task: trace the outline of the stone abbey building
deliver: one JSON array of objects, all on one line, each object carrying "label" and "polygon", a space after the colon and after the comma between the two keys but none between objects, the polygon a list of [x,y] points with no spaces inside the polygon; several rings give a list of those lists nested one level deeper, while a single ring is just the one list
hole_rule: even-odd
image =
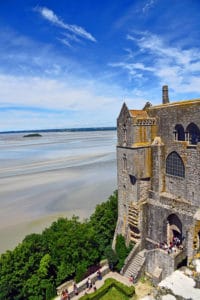
[{"label": "stone abbey building", "polygon": [[[162,104],[153,106],[148,102],[142,110],[129,110],[124,102],[117,123],[117,132],[118,136],[117,151],[118,183],[118,196],[119,200],[118,219],[116,230],[116,234],[123,234],[128,244],[131,240],[137,243],[135,249],[127,260],[123,273],[127,274],[134,273],[137,277],[142,269],[151,275],[157,282],[164,278],[184,262],[188,264],[197,251],[200,245],[200,99],[170,103],[168,97],[168,86],[163,86]],[[169,244],[177,237],[182,245],[174,252],[169,254],[158,246],[163,242]],[[136,260],[140,255],[140,262]]]}]

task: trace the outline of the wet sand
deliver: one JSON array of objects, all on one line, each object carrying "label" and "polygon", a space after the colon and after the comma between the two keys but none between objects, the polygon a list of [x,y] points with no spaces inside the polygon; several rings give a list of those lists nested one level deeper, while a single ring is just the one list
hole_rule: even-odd
[{"label": "wet sand", "polygon": [[[8,249],[15,247],[27,234],[35,232],[40,232],[59,217],[70,217],[77,214],[81,219],[88,218],[94,210],[96,205],[106,200],[116,187],[116,175],[115,146],[112,141],[109,146],[101,152],[99,148],[93,148],[92,151],[87,152],[88,145],[78,154],[74,153],[73,149],[64,157],[59,157],[59,153],[56,155],[44,160],[37,160],[33,161],[21,160],[13,161],[13,167],[10,162],[2,164],[3,166],[0,170],[0,253],[4,252]],[[108,134],[107,139],[111,138]],[[94,137],[98,140],[98,136]],[[49,147],[52,147],[50,142]]]}]

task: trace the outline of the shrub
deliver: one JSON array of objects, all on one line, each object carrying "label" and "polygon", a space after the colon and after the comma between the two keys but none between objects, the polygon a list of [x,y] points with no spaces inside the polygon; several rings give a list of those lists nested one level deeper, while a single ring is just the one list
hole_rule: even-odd
[{"label": "shrub", "polygon": [[117,235],[116,242],[116,246],[115,248],[119,261],[116,267],[117,271],[120,271],[124,264],[124,262],[127,256],[132,248],[132,245],[128,247],[126,247],[125,240],[125,238],[120,234],[121,235]]},{"label": "shrub", "polygon": [[108,261],[110,269],[113,270],[117,264],[118,262],[118,257],[116,253],[112,248],[111,246],[107,246],[105,250],[104,254]]},{"label": "shrub", "polygon": [[85,276],[84,276],[87,270],[87,264],[85,262],[82,262],[78,263],[76,271],[76,275],[75,280],[77,282],[81,281]]},{"label": "shrub", "polygon": [[131,286],[129,287],[119,282],[114,279],[110,278],[108,278],[107,280],[106,278],[104,285],[99,289],[95,292],[91,294],[85,295],[79,299],[82,300],[98,300],[102,298],[109,290],[110,288],[114,287],[119,291],[128,297],[132,297],[135,292],[135,290],[134,286]]}]

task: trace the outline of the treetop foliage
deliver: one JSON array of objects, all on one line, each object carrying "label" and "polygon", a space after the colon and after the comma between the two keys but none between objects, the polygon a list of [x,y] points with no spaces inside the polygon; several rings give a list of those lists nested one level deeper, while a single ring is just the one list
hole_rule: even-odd
[{"label": "treetop foliage", "polygon": [[103,258],[105,249],[111,244],[115,229],[117,218],[117,191],[109,198],[107,202],[97,205],[95,212],[91,215],[90,219],[80,222],[79,218],[74,216],[70,219],[60,218],[40,234],[31,234],[25,237],[22,243],[17,246],[13,251],[8,251],[0,256],[0,300],[20,300],[25,299],[36,300],[45,299],[50,300],[55,294],[55,287],[70,279],[74,279],[78,282],[82,279],[90,266],[97,264]]}]

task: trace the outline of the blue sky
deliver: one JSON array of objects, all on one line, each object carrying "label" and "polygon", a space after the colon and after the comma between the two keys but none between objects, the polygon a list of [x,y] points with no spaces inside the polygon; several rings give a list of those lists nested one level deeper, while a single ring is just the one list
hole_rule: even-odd
[{"label": "blue sky", "polygon": [[161,86],[167,83],[169,87],[169,96],[171,101],[196,98],[200,98],[200,20],[199,16],[200,6],[200,0],[78,0],[0,0],[0,131],[13,130],[103,126],[115,126],[116,120],[124,100],[130,108],[141,109],[148,100],[153,104],[161,103]]}]

